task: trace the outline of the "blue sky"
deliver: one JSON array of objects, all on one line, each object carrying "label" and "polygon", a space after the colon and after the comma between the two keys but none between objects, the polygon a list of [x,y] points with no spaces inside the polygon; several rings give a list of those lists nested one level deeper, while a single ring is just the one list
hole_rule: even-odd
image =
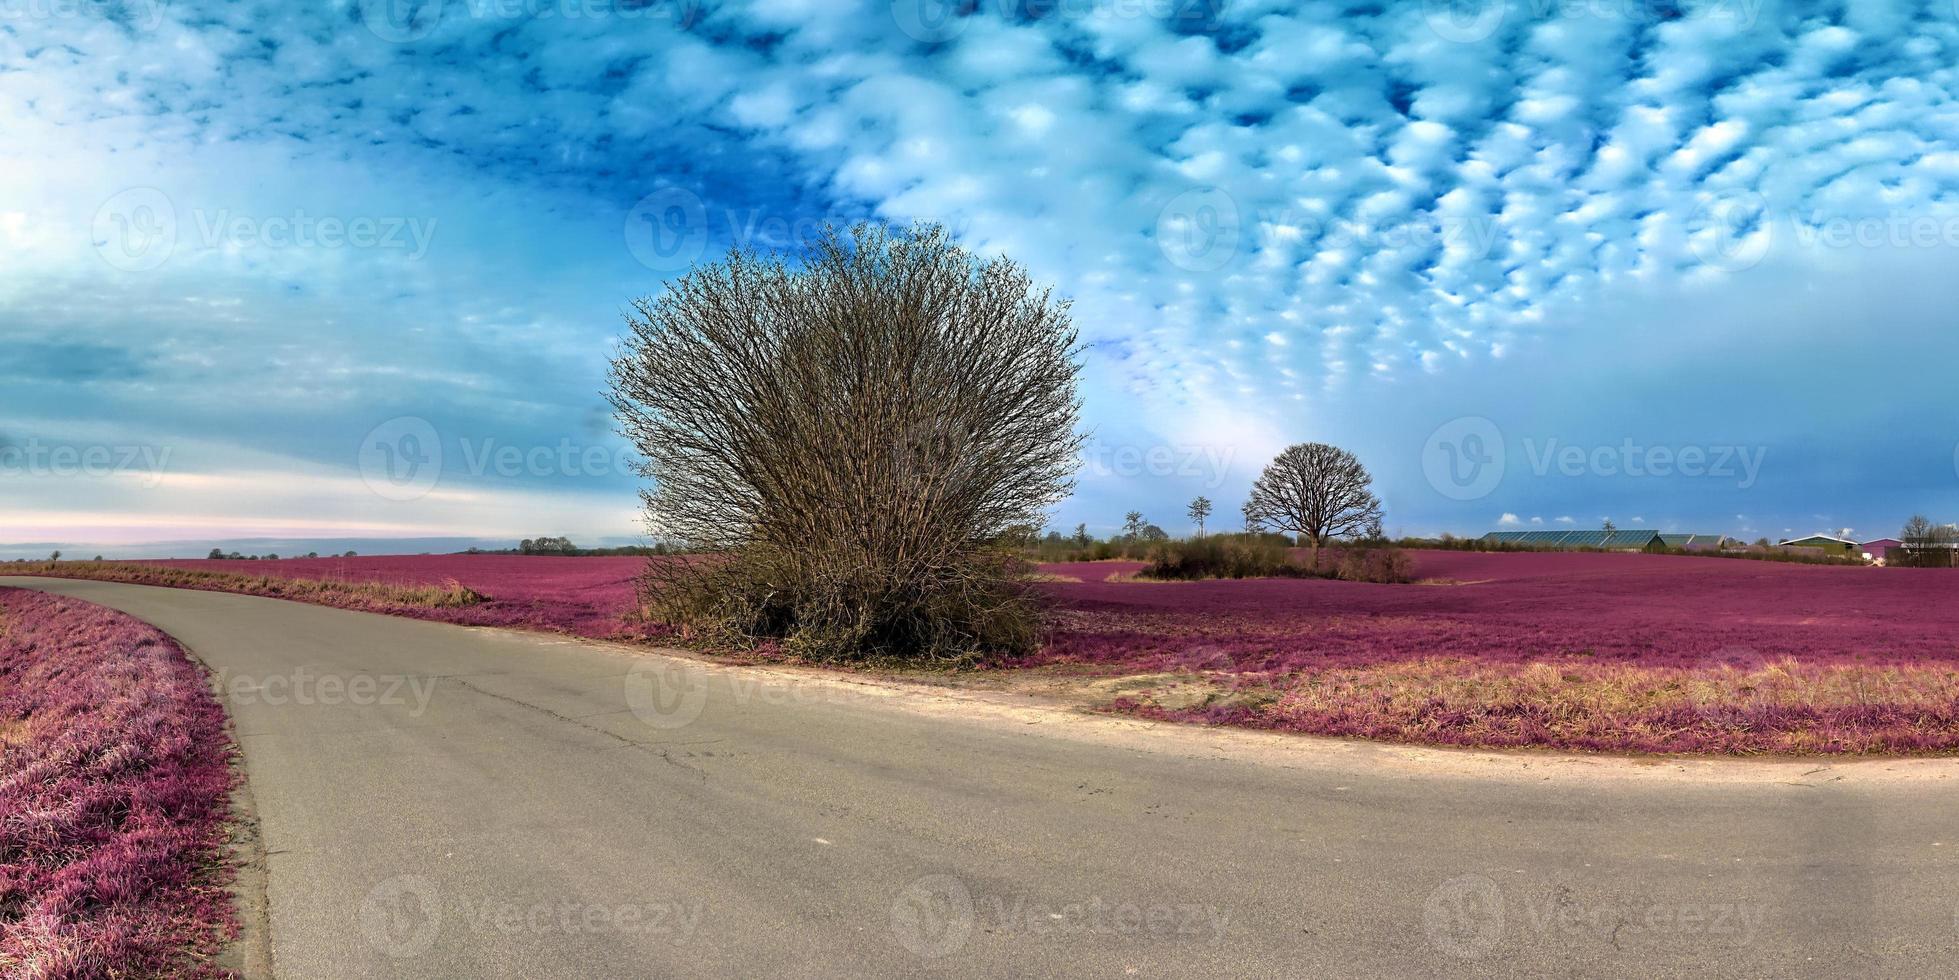
[{"label": "blue sky", "polygon": [[1959,519],[1958,418],[1944,373],[1958,351],[1959,9],[1939,2],[1779,4],[1762,0],[1355,4],[1134,0],[679,3],[614,0],[416,0],[310,4],[23,0],[0,11],[0,541],[140,552],[136,542],[389,537],[633,539],[637,479],[602,402],[603,373],[629,301],[732,245],[794,246],[826,222],[940,220],[978,252],[1010,254],[1071,298],[1089,348],[1083,390],[1092,438],[1077,493],[1050,523],[1112,530],[1130,508],[1179,530],[1185,500],[1206,493],[1228,525],[1259,467],[1288,442],[1322,439],[1353,449],[1372,470],[1393,531],[1616,524],[1775,536],[1848,528],[1861,538],[1890,533],[1914,510]]}]

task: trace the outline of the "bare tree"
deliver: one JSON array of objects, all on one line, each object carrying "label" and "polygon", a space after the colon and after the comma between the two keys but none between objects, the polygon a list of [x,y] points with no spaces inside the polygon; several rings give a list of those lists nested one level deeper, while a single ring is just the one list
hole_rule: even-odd
[{"label": "bare tree", "polygon": [[721,554],[715,559],[652,565],[647,596],[660,617],[718,640],[787,639],[804,653],[825,657],[946,655],[1031,645],[1039,630],[1034,597],[1014,579],[994,542],[1013,525],[1035,522],[1071,489],[1079,452],[1077,383],[1079,347],[1067,307],[1007,259],[976,260],[936,225],[904,231],[862,225],[845,234],[828,230],[798,262],[738,250],[671,283],[664,295],[636,302],[624,348],[612,366],[610,399],[654,486],[643,492],[649,529],[660,536]]},{"label": "bare tree", "polygon": [[1382,514],[1379,500],[1369,489],[1371,477],[1352,453],[1320,442],[1291,445],[1269,464],[1254,484],[1246,506],[1247,518],[1256,525],[1306,537],[1316,550],[1334,538],[1378,535]]},{"label": "bare tree", "polygon": [[1126,539],[1133,542],[1140,536],[1146,524],[1143,514],[1138,511],[1126,512],[1124,524],[1124,535]]},{"label": "bare tree", "polygon": [[1950,525],[1938,525],[1922,515],[1914,515],[1904,526],[1900,535],[1902,560],[1888,563],[1914,567],[1949,567],[1953,561],[1954,544],[1959,541],[1959,532]]},{"label": "bare tree", "polygon": [[1204,526],[1207,518],[1212,511],[1212,503],[1205,497],[1200,495],[1192,500],[1188,509],[1188,515],[1196,522],[1198,530],[1198,536],[1203,538],[1205,531]]}]

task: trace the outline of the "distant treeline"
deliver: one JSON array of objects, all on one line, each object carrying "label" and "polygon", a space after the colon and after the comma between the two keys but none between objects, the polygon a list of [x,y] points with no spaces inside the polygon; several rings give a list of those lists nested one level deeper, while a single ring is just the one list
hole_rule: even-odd
[{"label": "distant treeline", "polygon": [[566,537],[543,536],[537,538],[523,539],[515,549],[484,549],[471,547],[464,554],[505,554],[580,557],[637,556],[654,556],[687,553],[688,549],[661,543],[650,546],[625,546],[605,548],[581,548]]}]

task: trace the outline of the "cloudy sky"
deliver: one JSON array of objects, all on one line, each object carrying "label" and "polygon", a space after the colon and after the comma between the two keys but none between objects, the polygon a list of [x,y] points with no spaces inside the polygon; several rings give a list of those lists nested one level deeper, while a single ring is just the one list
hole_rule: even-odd
[{"label": "cloudy sky", "polygon": [[729,246],[794,247],[827,221],[943,221],[976,251],[1011,255],[1070,297],[1089,347],[1083,393],[1092,434],[1078,489],[1051,523],[1109,531],[1129,508],[1180,531],[1185,500],[1205,493],[1228,524],[1258,468],[1286,443],[1319,439],[1352,448],[1372,470],[1395,532],[1636,524],[1770,537],[1826,529],[1889,534],[1914,510],[1959,519],[1958,414],[1949,376],[1959,350],[1959,13],[1953,2],[1788,4],[1759,0],[1332,4],[1251,0],[1020,0],[706,3],[702,0],[405,0],[300,4],[151,0],[13,0],[0,11],[0,542],[121,545],[170,539],[569,536],[622,542],[639,533],[630,461],[602,402],[603,373],[629,301]]}]

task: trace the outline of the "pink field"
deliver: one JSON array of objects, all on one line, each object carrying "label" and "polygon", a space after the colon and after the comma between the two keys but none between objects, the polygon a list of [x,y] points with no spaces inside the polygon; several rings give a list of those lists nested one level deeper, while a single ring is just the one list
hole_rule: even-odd
[{"label": "pink field", "polygon": [[[1157,583],[1128,580],[1140,562],[1044,565],[1041,585],[1057,602],[1056,628],[1038,653],[990,665],[1073,675],[1145,678],[1111,707],[1148,716],[1418,742],[1490,746],[1548,746],[1645,752],[1951,752],[1959,743],[1959,571],[1803,565],[1682,555],[1416,552],[1418,584],[1384,585],[1305,579]],[[488,597],[477,605],[390,608],[386,611],[465,624],[556,630],[596,638],[652,639],[657,633],[627,621],[635,606],[632,584],[645,559],[499,556],[423,556],[240,562],[180,561],[163,564],[189,569],[425,586],[460,584]],[[365,597],[321,599],[363,609]]]},{"label": "pink field", "polygon": [[1224,656],[1236,667],[1270,671],[1451,656],[1498,663],[1574,657],[1644,666],[1687,667],[1791,657],[1818,663],[1918,664],[1959,662],[1959,575],[1949,571],[1820,566],[1697,557],[1625,554],[1417,552],[1416,576],[1435,584],[1385,585],[1302,579],[1162,583],[1106,582],[1108,575],[1133,572],[1140,562],[1043,566],[1044,573],[1083,579],[1049,586],[1065,605],[1064,628],[1041,660],[1115,664],[1152,670]]},{"label": "pink field", "polygon": [[208,963],[234,929],[225,869],[232,749],[223,714],[201,673],[173,641],[136,620],[99,606],[37,592],[0,588],[0,975],[8,977],[130,977],[219,975]]},{"label": "pink field", "polygon": [[[1435,584],[1379,585],[1308,579],[1156,583],[1104,580],[1135,573],[1141,562],[1109,562],[1044,565],[1047,576],[1082,580],[1043,582],[1062,610],[1061,628],[1036,663],[1070,662],[1155,670],[1225,658],[1233,668],[1273,671],[1334,665],[1357,666],[1443,655],[1510,663],[1572,657],[1645,666],[1688,667],[1793,656],[1817,663],[1913,664],[1959,662],[1959,574],[1938,570],[1851,568],[1692,557],[1618,554],[1483,553],[1417,552],[1416,575]],[[434,586],[455,581],[488,597],[480,606],[429,611],[432,617],[468,624],[550,629],[599,638],[619,635],[634,604],[633,582],[646,559],[451,555],[234,561],[176,560],[156,564],[258,575]]]},{"label": "pink field", "polygon": [[559,557],[503,555],[425,555],[244,561],[192,559],[148,562],[183,569],[295,578],[433,586],[455,581],[485,595],[488,601],[475,606],[427,611],[427,617],[468,625],[526,628],[564,632],[595,638],[609,638],[628,632],[624,618],[635,606],[633,583],[647,560],[639,557]]}]

